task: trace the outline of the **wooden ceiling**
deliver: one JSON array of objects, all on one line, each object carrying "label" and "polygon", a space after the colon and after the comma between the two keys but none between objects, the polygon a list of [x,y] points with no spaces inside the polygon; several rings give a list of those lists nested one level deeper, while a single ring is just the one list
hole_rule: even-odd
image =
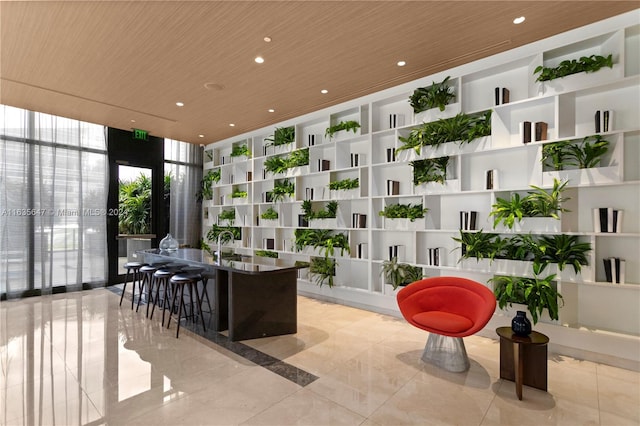
[{"label": "wooden ceiling", "polygon": [[[205,144],[272,124],[412,80],[637,8],[639,1],[142,1],[0,1],[0,103],[125,129],[138,128],[148,130],[152,135]],[[512,19],[522,15],[527,19],[522,25],[513,25]],[[264,56],[264,64],[254,62],[255,56]],[[395,65],[400,59],[408,64],[402,68]]]}]

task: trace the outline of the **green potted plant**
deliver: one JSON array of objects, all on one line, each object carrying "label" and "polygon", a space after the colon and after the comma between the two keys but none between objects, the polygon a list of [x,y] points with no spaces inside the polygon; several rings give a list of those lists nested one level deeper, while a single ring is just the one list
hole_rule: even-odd
[{"label": "green potted plant", "polygon": [[386,283],[392,285],[395,291],[400,286],[404,286],[420,280],[424,277],[423,272],[421,267],[415,266],[405,263],[398,262],[397,256],[392,258],[393,259],[383,261],[381,270],[381,274],[384,278]]},{"label": "green potted plant", "polygon": [[554,79],[561,78],[566,76],[583,72],[588,73],[592,73],[597,71],[604,67],[613,68],[613,58],[611,53],[608,56],[594,55],[580,57],[579,59],[564,60],[560,62],[558,66],[554,67],[548,67],[541,65],[535,68],[533,74],[539,74],[536,80],[537,82],[550,81]]},{"label": "green potted plant", "polygon": [[208,170],[204,177],[202,179],[200,183],[200,187],[196,194],[196,198],[199,203],[203,200],[211,200],[213,196],[213,184],[219,182],[221,178],[221,168]]},{"label": "green potted plant", "polygon": [[297,251],[301,251],[306,247],[311,247],[326,257],[334,256],[336,249],[340,249],[340,255],[343,256],[345,252],[350,253],[350,248],[347,234],[341,233],[336,233],[329,229],[307,229],[299,228],[294,231],[295,241],[295,247]]},{"label": "green potted plant", "polygon": [[293,151],[287,155],[283,156],[272,156],[267,158],[264,162],[264,167],[266,171],[275,174],[285,173],[289,169],[305,166],[309,164],[309,152],[308,148]]},{"label": "green potted plant", "polygon": [[396,154],[406,150],[413,149],[419,156],[421,153],[421,148],[427,146],[437,149],[440,145],[450,142],[455,142],[459,144],[469,143],[478,138],[491,135],[491,110],[483,112],[469,115],[460,113],[453,117],[424,123],[412,129],[407,137],[400,136],[399,139],[402,145],[396,149]]},{"label": "green potted plant", "polygon": [[281,147],[295,142],[295,129],[294,125],[289,127],[279,127],[275,129],[274,134],[270,137],[264,140],[268,142],[264,147]]},{"label": "green potted plant", "polygon": [[309,200],[304,200],[302,203],[302,208],[304,216],[308,220],[317,219],[336,218],[339,204],[337,201],[329,201],[322,209],[314,211],[312,208],[312,202]]},{"label": "green potted plant", "polygon": [[277,220],[279,217],[279,213],[271,207],[270,207],[266,210],[260,215],[261,219],[270,220]]},{"label": "green potted plant", "polygon": [[281,180],[276,180],[274,183],[274,187],[271,193],[271,198],[272,202],[284,201],[286,197],[294,197],[295,191],[295,183],[288,179],[283,179]]},{"label": "green potted plant", "polygon": [[409,98],[413,110],[416,114],[433,108],[437,108],[441,111],[445,111],[446,106],[455,99],[455,93],[453,88],[449,84],[450,75],[448,76],[440,83],[433,82],[431,86],[419,88],[417,88]]},{"label": "green potted plant", "polygon": [[[214,223],[207,232],[207,240],[213,243],[217,243],[217,239],[220,234],[224,231],[230,231],[233,235],[233,240],[237,241],[241,240],[241,227],[220,226]],[[221,243],[224,244],[231,242],[232,238],[227,232],[221,236]]]},{"label": "green potted plant", "polygon": [[609,142],[600,135],[593,135],[583,138],[582,143],[567,145],[568,154],[567,155],[569,164],[575,166],[579,169],[584,169],[596,167],[600,164],[603,156],[608,152]]},{"label": "green potted plant", "polygon": [[274,251],[266,250],[257,250],[254,252],[255,256],[276,259],[279,257],[278,253]]},{"label": "green potted plant", "polygon": [[219,224],[224,222],[225,220],[229,225],[233,225],[236,215],[235,209],[225,209],[220,212],[218,216],[218,222]]},{"label": "green potted plant", "polygon": [[541,236],[537,239],[536,246],[537,250],[534,254],[534,267],[539,269],[540,272],[544,270],[546,266],[552,263],[557,264],[558,270],[563,271],[565,266],[570,265],[572,266],[576,274],[581,273],[582,266],[589,265],[587,253],[591,251],[591,244],[586,242],[581,242],[578,235],[556,234],[558,235],[545,235]]},{"label": "green potted plant", "polygon": [[334,284],[334,278],[336,274],[336,268],[337,264],[335,259],[327,257],[312,257],[310,262],[309,271],[317,285],[321,286],[325,284],[332,288]]},{"label": "green potted plant", "polygon": [[398,203],[386,205],[383,210],[378,213],[378,215],[390,220],[384,220],[384,225],[385,229],[414,229],[423,228],[424,224],[422,220],[415,222],[419,219],[424,219],[425,215],[428,211],[428,208],[424,208],[422,204],[404,204]]},{"label": "green potted plant", "polygon": [[260,226],[275,227],[279,225],[278,218],[279,220],[279,213],[272,207],[268,207],[260,216],[260,223],[259,221]]},{"label": "green potted plant", "polygon": [[360,185],[359,178],[346,178],[344,179],[330,182],[328,186],[331,192],[331,198],[340,199],[354,198],[358,195],[357,187],[358,189]]},{"label": "green potted plant", "polygon": [[[511,229],[525,217],[532,218],[551,218],[559,221],[561,212],[567,212],[568,210],[562,207],[562,203],[569,199],[562,196],[562,193],[565,189],[568,181],[562,182],[554,178],[554,183],[553,188],[549,191],[534,185],[530,185],[533,191],[529,191],[526,196],[522,197],[517,193],[512,194],[510,199],[497,198],[496,203],[492,205],[492,210],[489,216],[494,216],[494,229],[501,223],[505,226]],[[539,224],[533,228],[540,229],[541,225]]]},{"label": "green potted plant", "polygon": [[562,295],[558,292],[554,282],[556,275],[552,274],[542,278],[536,274],[534,278],[530,278],[506,276],[496,276],[488,281],[493,282],[494,292],[499,308],[503,309],[515,303],[525,305],[530,313],[534,324],[536,324],[546,308],[551,320],[559,320],[559,309],[562,305],[563,301]]},{"label": "green potted plant", "polygon": [[353,120],[347,121],[341,121],[334,125],[327,128],[325,132],[325,137],[332,138],[336,132],[341,131],[351,131],[355,134],[361,126],[358,122]]},{"label": "green potted plant", "polygon": [[251,152],[249,149],[247,144],[242,144],[240,145],[235,145],[232,147],[232,151],[230,155],[233,158],[235,158],[243,156],[247,158],[251,158]]},{"label": "green potted plant", "polygon": [[562,141],[550,143],[543,146],[541,161],[545,169],[556,171],[574,168],[583,169],[591,168],[599,166],[604,155],[608,152],[610,143],[600,135],[588,136],[577,142],[569,141]]},{"label": "green potted plant", "polygon": [[492,262],[497,255],[502,252],[505,241],[500,238],[497,234],[485,233],[481,230],[474,232],[464,232],[460,229],[460,237],[453,237],[453,240],[461,244],[459,248],[461,251],[461,257],[459,261],[466,259],[475,258],[479,262],[480,260],[487,259]]},{"label": "green potted plant", "polygon": [[449,163],[449,156],[443,156],[445,157],[431,158],[409,162],[413,169],[413,184],[416,186],[432,182],[444,185],[447,178],[447,167]]}]

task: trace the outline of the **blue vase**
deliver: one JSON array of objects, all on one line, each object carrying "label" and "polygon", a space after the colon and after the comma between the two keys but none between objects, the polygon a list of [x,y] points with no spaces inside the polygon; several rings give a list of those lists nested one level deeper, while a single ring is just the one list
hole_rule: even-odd
[{"label": "blue vase", "polygon": [[526,316],[526,311],[517,311],[516,316],[512,320],[512,330],[516,335],[524,337],[528,336],[532,330],[532,326],[530,320]]}]

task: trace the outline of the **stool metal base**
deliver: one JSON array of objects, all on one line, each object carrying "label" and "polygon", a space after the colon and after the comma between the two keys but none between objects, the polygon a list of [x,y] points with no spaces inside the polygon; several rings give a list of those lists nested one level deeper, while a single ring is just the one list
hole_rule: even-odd
[{"label": "stool metal base", "polygon": [[421,359],[426,363],[430,363],[438,367],[451,372],[462,372],[467,371],[470,367],[470,363],[466,351],[463,339],[459,337],[452,337],[430,333]]}]

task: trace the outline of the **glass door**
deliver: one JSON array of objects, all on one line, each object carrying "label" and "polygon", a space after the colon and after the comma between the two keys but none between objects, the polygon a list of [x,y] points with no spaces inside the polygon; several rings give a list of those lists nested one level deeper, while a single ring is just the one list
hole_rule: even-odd
[{"label": "glass door", "polygon": [[153,173],[151,168],[139,167],[124,165],[118,165],[118,233],[116,238],[118,247],[117,265],[117,275],[125,275],[124,263],[141,260],[136,251],[152,248],[152,239],[157,237],[152,231],[153,215],[152,205],[153,195]]}]

